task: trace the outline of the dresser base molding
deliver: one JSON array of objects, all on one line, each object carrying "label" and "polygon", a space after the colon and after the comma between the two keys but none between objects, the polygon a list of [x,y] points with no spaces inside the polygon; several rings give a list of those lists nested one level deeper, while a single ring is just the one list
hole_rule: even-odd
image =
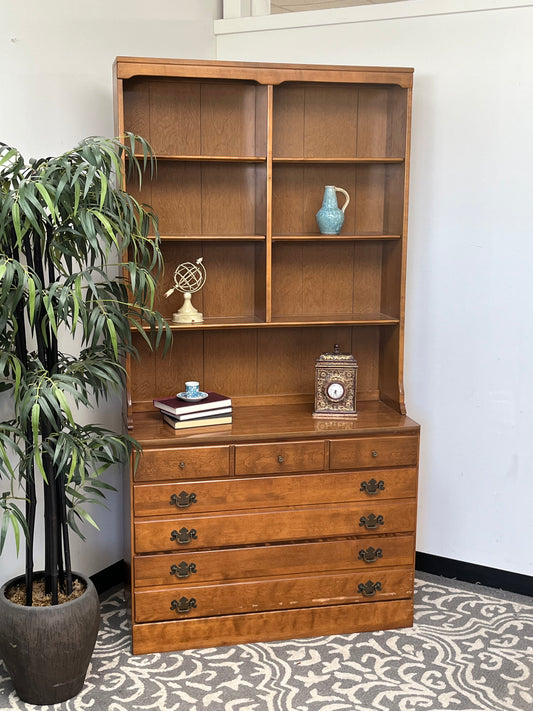
[{"label": "dresser base molding", "polygon": [[269,641],[304,638],[336,634],[345,634],[408,627],[413,626],[413,600],[401,600],[345,605],[222,616],[185,620],[139,624],[132,627],[132,650],[135,655],[151,653]]}]

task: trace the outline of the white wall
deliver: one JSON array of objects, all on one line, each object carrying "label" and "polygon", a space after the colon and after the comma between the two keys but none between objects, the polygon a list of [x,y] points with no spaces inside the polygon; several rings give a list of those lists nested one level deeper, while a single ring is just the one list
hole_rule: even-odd
[{"label": "white wall", "polygon": [[[187,0],[93,0],[89,3],[58,0],[46,3],[41,0],[2,0],[0,27],[0,141],[16,146],[26,158],[59,153],[71,147],[87,135],[113,135],[112,64],[115,56],[161,56],[191,58],[211,58],[215,57],[214,19],[221,16],[221,0],[194,2]],[[87,544],[82,544],[72,536],[74,568],[89,575],[123,559],[121,497],[117,494],[108,498],[109,511],[97,506],[91,512],[101,528],[100,533],[86,526]],[[23,557],[17,559],[13,542],[10,537],[7,549],[0,559],[0,583],[23,570]],[[98,414],[100,422],[112,427],[120,428],[120,404],[115,399],[105,411]],[[120,473],[116,471],[108,478],[116,486],[121,486]],[[6,409],[6,403],[0,402],[1,415]],[[4,482],[0,481],[0,492],[4,491]]]},{"label": "white wall", "polygon": [[408,272],[405,387],[409,414],[422,424],[420,510],[417,549],[423,552],[528,575],[533,575],[533,387],[531,310],[533,305],[533,235],[531,209],[533,150],[533,3],[517,0],[507,3],[496,0],[410,0],[387,5],[217,22],[219,59],[236,60],[415,67]]},{"label": "white wall", "polygon": [[[533,3],[515,0],[509,10],[496,0],[468,0],[471,12],[463,13],[463,0],[409,0],[388,5],[301,13],[301,28],[290,27],[294,14],[248,20],[246,32],[218,35],[218,58],[239,60],[415,66],[405,379],[408,412],[422,424],[419,551],[533,575],[533,478],[529,473],[533,456],[533,374],[529,356],[533,346],[529,315],[532,300],[533,242],[529,205],[533,151],[531,119],[533,112]],[[27,157],[60,152],[89,134],[113,135],[111,64],[116,55],[214,58],[213,18],[221,16],[218,0],[93,1],[90,5],[63,0],[46,3],[36,0],[3,0],[0,32],[0,140],[17,146]],[[91,575],[122,558],[121,505],[118,495],[109,499],[110,512],[100,507],[94,511],[102,532],[87,531],[88,545],[74,543],[76,567]],[[11,544],[0,560],[0,582],[22,570]],[[119,421],[119,407],[115,403],[106,414],[107,424]]]}]

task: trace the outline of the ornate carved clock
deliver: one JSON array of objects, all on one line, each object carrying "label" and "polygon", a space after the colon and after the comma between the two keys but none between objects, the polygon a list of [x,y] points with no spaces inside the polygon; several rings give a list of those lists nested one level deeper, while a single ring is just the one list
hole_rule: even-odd
[{"label": "ornate carved clock", "polygon": [[319,417],[329,417],[333,416],[350,417],[357,417],[356,406],[356,390],[357,362],[351,353],[341,353],[337,343],[333,352],[325,352],[317,358],[315,365],[315,407],[313,415]]}]

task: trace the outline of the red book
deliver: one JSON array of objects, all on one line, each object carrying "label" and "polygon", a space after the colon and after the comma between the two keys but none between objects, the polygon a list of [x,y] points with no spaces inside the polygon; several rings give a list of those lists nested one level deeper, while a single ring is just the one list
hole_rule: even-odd
[{"label": "red book", "polygon": [[175,416],[179,416],[190,413],[207,411],[227,407],[231,407],[231,399],[224,395],[211,391],[207,391],[208,397],[194,404],[176,397],[153,399],[153,405],[164,413],[168,413]]}]

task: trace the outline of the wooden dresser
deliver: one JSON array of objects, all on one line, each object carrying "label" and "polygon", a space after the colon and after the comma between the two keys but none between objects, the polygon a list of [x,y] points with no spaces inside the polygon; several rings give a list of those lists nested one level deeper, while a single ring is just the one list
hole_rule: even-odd
[{"label": "wooden dresser", "polygon": [[[158,212],[166,268],[157,307],[170,320],[179,300],[163,299],[177,264],[203,257],[208,281],[194,299],[205,320],[200,324],[172,325],[174,340],[171,353],[164,359],[135,336],[140,359],[129,362],[129,420],[145,452],[129,480],[128,521],[134,654],[398,627],[412,625],[419,426],[406,416],[403,389],[404,310],[412,69],[251,64],[119,57],[115,63],[117,132],[132,131],[149,139],[158,157],[158,175],[146,178],[141,193],[132,182],[127,188]],[[233,398],[234,418],[231,428],[175,431],[163,423],[152,398],[175,395],[189,378]],[[314,360],[337,343],[358,360],[357,419],[313,418]],[[340,235],[320,235],[315,219],[326,184],[343,187],[351,198]]]}]

